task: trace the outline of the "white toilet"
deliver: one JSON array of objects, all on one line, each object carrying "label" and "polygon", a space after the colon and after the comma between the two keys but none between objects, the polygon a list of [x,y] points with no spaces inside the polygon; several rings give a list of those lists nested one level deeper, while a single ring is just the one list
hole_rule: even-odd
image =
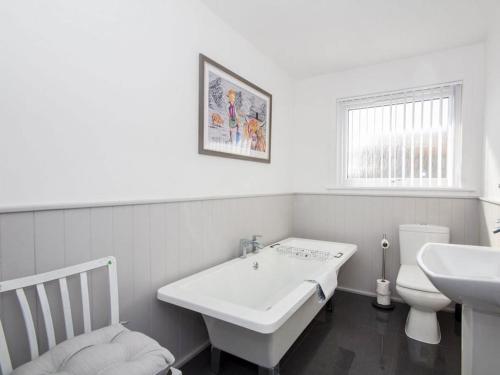
[{"label": "white toilet", "polygon": [[441,339],[441,335],[436,313],[452,302],[434,287],[424,273],[418,266],[416,260],[417,254],[423,245],[428,242],[449,243],[450,234],[449,228],[440,226],[411,224],[406,224],[399,227],[401,265],[396,282],[396,290],[401,297],[411,308],[407,318],[405,330],[407,336],[418,341],[431,344],[438,344]]}]

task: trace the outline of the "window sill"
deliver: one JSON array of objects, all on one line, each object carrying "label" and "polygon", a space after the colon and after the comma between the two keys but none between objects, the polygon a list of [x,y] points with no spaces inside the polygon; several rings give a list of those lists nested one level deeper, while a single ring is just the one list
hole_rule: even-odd
[{"label": "window sill", "polygon": [[479,199],[484,202],[490,203],[491,204],[500,205],[500,199],[498,199],[487,197],[480,197]]},{"label": "window sill", "polygon": [[369,186],[343,186],[333,185],[325,187],[329,194],[348,195],[382,196],[403,197],[428,197],[461,198],[479,198],[479,194],[476,190],[467,188],[451,188],[429,187],[391,187]]}]

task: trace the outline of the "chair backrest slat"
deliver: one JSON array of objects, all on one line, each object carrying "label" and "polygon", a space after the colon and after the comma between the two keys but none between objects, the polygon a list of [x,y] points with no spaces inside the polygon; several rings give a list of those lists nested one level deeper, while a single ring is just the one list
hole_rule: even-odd
[{"label": "chair backrest slat", "polygon": [[109,265],[109,262],[116,263],[115,257],[107,257],[98,259],[68,267],[47,272],[33,275],[11,280],[3,281],[0,282],[0,292],[4,292],[32,286],[38,284],[60,279],[60,278],[67,277]]},{"label": "chair backrest slat", "polygon": [[91,328],[90,307],[89,299],[88,282],[87,272],[81,272],[80,275],[80,279],[81,293],[83,313],[84,332],[87,333],[91,332]]},{"label": "chair backrest slat", "polygon": [[[48,347],[52,348],[56,343],[53,321],[44,283],[58,280],[63,309],[66,334],[67,339],[74,337],[74,331],[67,277],[74,275],[79,275],[83,314],[84,333],[88,333],[92,331],[88,281],[88,272],[98,268],[107,267],[109,277],[110,309],[111,315],[110,324],[119,323],[118,285],[117,276],[116,259],[111,256],[48,272],[6,281],[0,281],[0,293],[15,291],[22,313],[28,337],[28,342],[32,361],[39,356],[39,351],[35,326],[32,313],[25,293],[24,288],[36,286],[37,293],[47,334]],[[10,358],[4,330],[0,320],[0,369],[2,375],[9,375],[12,371],[12,363]]]},{"label": "chair backrest slat", "polygon": [[37,284],[36,287],[41,309],[46,331],[48,347],[50,349],[56,345],[55,334],[51,312],[44,284]]},{"label": "chair backrest slat", "polygon": [[5,335],[1,321],[0,322],[0,369],[2,374],[9,374],[12,370],[12,365],[9,354]]},{"label": "chair backrest slat", "polygon": [[71,307],[67,282],[66,277],[59,279],[59,284],[63,310],[64,322],[65,326],[66,338],[69,339],[74,337],[74,332],[72,316]]},{"label": "chair backrest slat", "polygon": [[17,296],[22,312],[22,313],[27,331],[29,347],[32,360],[38,357],[39,354],[36,333],[32,315],[24,290],[22,289],[16,289]]},{"label": "chair backrest slat", "polygon": [[110,296],[110,300],[111,324],[115,324],[119,323],[119,299],[118,287],[117,268],[116,261],[109,260],[108,265],[109,273],[108,271],[109,280]]}]

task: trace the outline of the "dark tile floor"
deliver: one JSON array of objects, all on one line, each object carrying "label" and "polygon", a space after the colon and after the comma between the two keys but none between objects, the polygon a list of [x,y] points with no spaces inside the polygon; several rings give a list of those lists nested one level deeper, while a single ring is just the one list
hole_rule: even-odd
[{"label": "dark tile floor", "polygon": [[[442,335],[442,342],[438,345],[423,344],[406,337],[404,329],[408,306],[396,303],[396,309],[390,312],[376,310],[371,305],[371,298],[339,291],[334,296],[334,312],[321,311],[285,355],[280,364],[281,375],[377,375],[381,374],[404,375],[460,375],[460,324],[455,321],[453,314],[446,312],[438,313]],[[223,352],[221,359],[221,375],[257,375],[257,366]],[[211,375],[209,352],[208,348],[182,368],[184,375]]]}]

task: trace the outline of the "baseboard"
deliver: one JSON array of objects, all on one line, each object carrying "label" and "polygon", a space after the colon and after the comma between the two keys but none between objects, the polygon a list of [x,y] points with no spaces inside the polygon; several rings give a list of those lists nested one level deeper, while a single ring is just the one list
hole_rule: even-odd
[{"label": "baseboard", "polygon": [[[338,286],[340,287],[335,288],[338,290],[347,292],[355,294],[367,296],[372,297],[376,297],[376,293],[368,291],[351,288],[343,287]],[[442,311],[453,312],[454,312],[454,303],[452,303],[452,304],[442,310]],[[391,297],[392,301],[400,303],[406,303],[399,297],[394,297],[395,296]]]},{"label": "baseboard", "polygon": [[208,347],[210,346],[210,342],[208,339],[189,353],[184,356],[181,358],[175,361],[174,365],[176,368],[180,368]]}]

